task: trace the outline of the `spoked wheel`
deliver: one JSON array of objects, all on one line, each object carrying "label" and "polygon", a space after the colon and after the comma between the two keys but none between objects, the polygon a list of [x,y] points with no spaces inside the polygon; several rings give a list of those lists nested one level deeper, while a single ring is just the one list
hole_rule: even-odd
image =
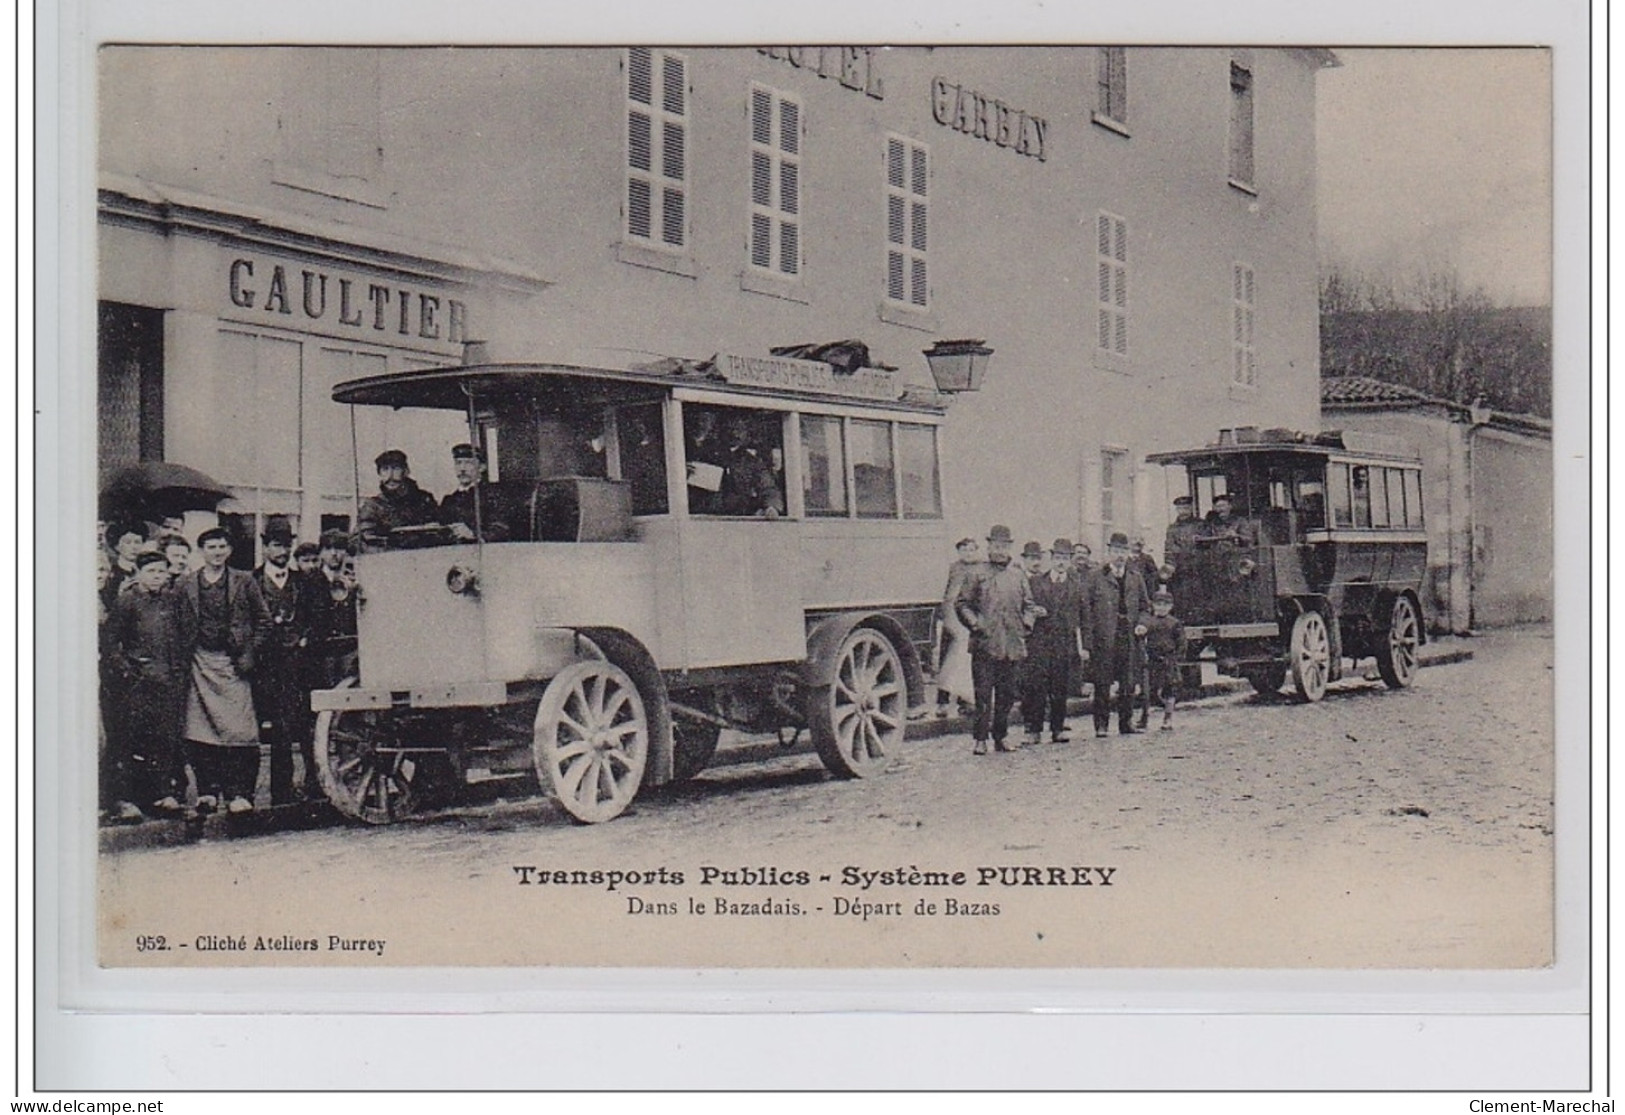
[{"label": "spoked wheel", "polygon": [[1278,694],[1285,680],[1287,669],[1286,664],[1273,664],[1271,665],[1254,667],[1248,670],[1245,676],[1257,693],[1266,696],[1273,696]]},{"label": "spoked wheel", "polygon": [[541,781],[551,786],[558,801],[577,820],[591,824],[611,820],[625,810],[640,789],[649,754],[649,724],[644,702],[627,672],[605,660],[595,659],[571,663],[548,683],[537,712],[534,731],[533,758]]},{"label": "spoked wheel", "polygon": [[1415,606],[1409,597],[1400,594],[1395,600],[1391,612],[1389,629],[1386,642],[1378,648],[1376,659],[1379,672],[1385,683],[1391,688],[1404,688],[1412,685],[1418,666],[1418,648],[1420,644],[1420,622]]},{"label": "spoked wheel", "polygon": [[1297,692],[1306,702],[1320,701],[1325,694],[1330,674],[1330,639],[1324,618],[1317,611],[1306,611],[1295,619],[1290,638],[1290,669]]},{"label": "spoked wheel", "polygon": [[877,773],[899,754],[906,730],[906,685],[901,658],[886,635],[867,627],[853,630],[840,646],[833,683],[810,692],[809,717],[813,740],[820,757],[830,771],[841,777],[866,777]]},{"label": "spoked wheel", "polygon": [[[316,718],[313,743],[318,781],[329,801],[346,817],[372,825],[390,824],[418,811],[418,796],[413,784],[419,770],[419,760],[403,752],[377,749],[388,738],[382,710],[324,710]],[[342,684],[354,686],[354,678]]]}]

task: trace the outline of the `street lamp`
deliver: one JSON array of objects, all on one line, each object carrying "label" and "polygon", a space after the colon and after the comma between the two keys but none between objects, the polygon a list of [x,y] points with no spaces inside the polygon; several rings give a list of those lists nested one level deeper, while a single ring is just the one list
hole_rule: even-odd
[{"label": "street lamp", "polygon": [[979,390],[993,350],[985,345],[984,340],[939,340],[924,352],[938,391],[947,394]]}]

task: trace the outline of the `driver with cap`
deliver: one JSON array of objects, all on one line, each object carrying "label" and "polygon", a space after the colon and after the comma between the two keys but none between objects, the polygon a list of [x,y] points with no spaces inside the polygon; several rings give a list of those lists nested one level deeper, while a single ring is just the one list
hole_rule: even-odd
[{"label": "driver with cap", "polygon": [[411,477],[407,455],[399,449],[389,449],[378,455],[375,462],[379,480],[379,494],[362,500],[359,510],[358,532],[363,546],[368,549],[381,549],[388,546],[390,533],[399,528],[439,524],[439,511],[433,496],[420,488]]},{"label": "driver with cap", "polygon": [[490,542],[504,541],[513,537],[507,514],[501,506],[495,486],[485,478],[486,466],[483,451],[468,443],[460,443],[452,448],[452,460],[458,487],[439,502],[438,521],[447,527],[455,540],[463,542],[475,541]]}]

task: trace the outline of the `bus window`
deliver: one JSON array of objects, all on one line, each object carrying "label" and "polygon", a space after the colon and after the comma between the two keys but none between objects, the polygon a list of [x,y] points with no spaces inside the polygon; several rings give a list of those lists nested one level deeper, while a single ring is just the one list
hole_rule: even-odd
[{"label": "bus window", "polygon": [[783,416],[778,412],[735,407],[692,404],[684,407],[685,449],[690,511],[696,514],[775,518],[785,513],[783,486]]},{"label": "bus window", "polygon": [[1226,478],[1223,474],[1203,474],[1196,477],[1197,515],[1202,519],[1213,509],[1213,501],[1217,496],[1230,493]]},{"label": "bus window", "polygon": [[659,515],[668,513],[664,435],[660,404],[655,402],[624,406],[617,413],[617,430],[620,472],[621,478],[630,483],[633,515]]},{"label": "bus window", "polygon": [[848,508],[841,418],[808,414],[801,417],[802,465],[805,510],[809,516],[828,516],[845,517]]},{"label": "bus window", "polygon": [[[1371,526],[1384,529],[1392,524],[1387,477],[1390,470],[1378,467],[1368,468],[1371,509]],[[1402,515],[1403,510],[1401,505],[1399,509]]]},{"label": "bus window", "polygon": [[1366,466],[1354,466],[1351,471],[1351,483],[1353,502],[1353,525],[1358,528],[1367,528],[1371,526],[1371,511],[1370,468]]},{"label": "bus window", "polygon": [[859,517],[872,518],[894,518],[897,513],[894,466],[891,437],[891,424],[884,421],[852,419],[849,424],[856,510]]},{"label": "bus window", "polygon": [[941,518],[942,510],[935,426],[902,423],[897,426],[897,441],[902,475],[904,518]]},{"label": "bus window", "polygon": [[1403,471],[1403,481],[1406,497],[1406,525],[1413,527],[1424,527],[1421,485],[1421,475],[1418,470],[1408,469]]},{"label": "bus window", "polygon": [[1332,526],[1337,527],[1353,526],[1353,516],[1350,492],[1350,467],[1343,463],[1335,463],[1328,466],[1329,501],[1332,514]]},{"label": "bus window", "polygon": [[1302,530],[1314,530],[1323,529],[1327,526],[1325,486],[1318,477],[1302,477],[1297,482],[1297,504],[1299,511]]}]

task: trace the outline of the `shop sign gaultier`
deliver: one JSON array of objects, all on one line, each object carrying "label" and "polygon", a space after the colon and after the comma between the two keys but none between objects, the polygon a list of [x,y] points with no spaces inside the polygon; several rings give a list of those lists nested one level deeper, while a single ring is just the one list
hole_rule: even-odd
[{"label": "shop sign gaultier", "polygon": [[411,284],[344,272],[316,264],[279,261],[255,255],[231,257],[225,278],[226,294],[238,317],[245,311],[268,323],[386,343],[401,343],[401,337],[416,345],[432,341],[444,346],[459,345],[468,338],[466,303]]},{"label": "shop sign gaultier", "polygon": [[888,401],[895,401],[901,394],[897,371],[861,367],[850,373],[836,372],[828,363],[787,357],[760,357],[720,354],[715,359],[716,368],[725,380],[732,384],[790,391]]}]

